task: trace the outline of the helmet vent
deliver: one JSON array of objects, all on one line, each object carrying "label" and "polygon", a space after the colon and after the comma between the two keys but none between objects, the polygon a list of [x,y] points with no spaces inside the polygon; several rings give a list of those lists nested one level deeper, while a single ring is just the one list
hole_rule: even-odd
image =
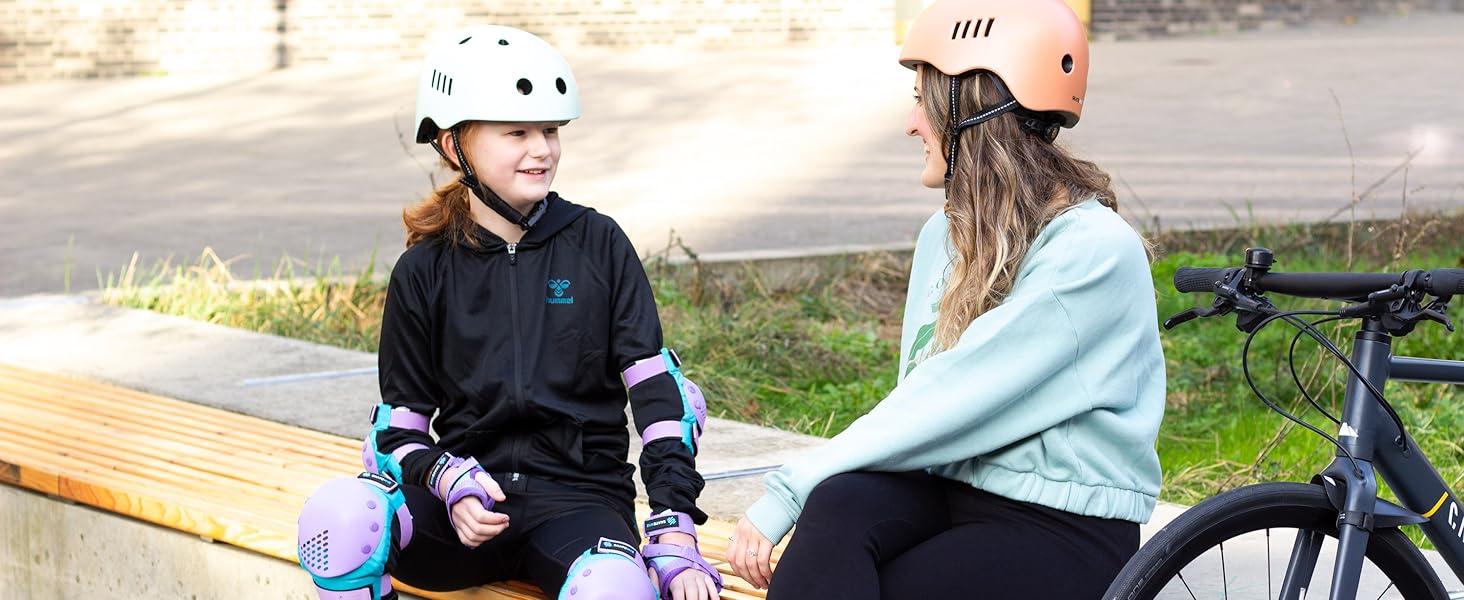
[{"label": "helmet vent", "polygon": [[453,78],[447,76],[434,69],[433,73],[432,88],[445,94],[450,96],[453,82]]},{"label": "helmet vent", "polygon": [[517,81],[516,88],[523,95],[528,95],[532,93],[533,87],[530,81],[526,78],[522,78]]},{"label": "helmet vent", "polygon": [[461,40],[458,44],[461,45],[467,43],[468,41],[472,39],[472,36],[468,36]]},{"label": "helmet vent", "polygon": [[556,87],[559,92],[562,96],[567,93],[567,85],[563,78],[556,78]]},{"label": "helmet vent", "polygon": [[[952,32],[951,39],[973,39],[979,37],[989,37],[995,18],[991,19],[983,19],[959,21],[955,22]],[[983,23],[986,28],[983,33]]]}]

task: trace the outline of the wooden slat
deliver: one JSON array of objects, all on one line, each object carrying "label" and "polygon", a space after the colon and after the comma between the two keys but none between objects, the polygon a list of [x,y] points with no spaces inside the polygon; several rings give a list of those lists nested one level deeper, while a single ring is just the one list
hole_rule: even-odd
[{"label": "wooden slat", "polygon": [[[321,446],[330,447],[353,444],[353,440],[219,409],[89,382],[54,376],[49,380],[35,376],[11,379],[7,370],[0,366],[0,378],[8,389],[19,391],[39,391],[48,399],[62,400],[71,405],[94,411],[109,418],[138,422],[156,429],[164,429],[194,435],[201,433],[244,435],[265,446],[272,442],[284,446]],[[363,410],[363,423],[369,410],[367,405]],[[119,405],[127,407],[126,411],[117,411]]]},{"label": "wooden slat", "polygon": [[[359,471],[360,441],[113,386],[0,364],[0,483],[22,487],[295,562],[295,522],[300,508],[313,489],[333,478]],[[732,574],[724,558],[733,523],[713,521],[698,528],[703,552],[725,579],[724,600],[755,600],[766,596]],[[427,598],[454,600],[539,600],[545,598],[535,587],[521,582],[507,582],[457,592],[428,592],[400,583],[399,589]],[[637,505],[638,517],[645,518],[648,507]],[[781,556],[782,547],[774,551],[774,562]]]},{"label": "wooden slat", "polygon": [[283,491],[305,487],[312,490],[311,485],[360,467],[341,460],[335,469],[294,464],[242,448],[230,453],[220,448],[197,448],[186,441],[98,425],[81,426],[67,414],[62,422],[56,415],[35,407],[7,402],[0,406],[0,431],[33,439],[39,444],[49,445],[78,454],[94,454],[127,468],[146,469],[161,478],[176,476],[181,479]]}]

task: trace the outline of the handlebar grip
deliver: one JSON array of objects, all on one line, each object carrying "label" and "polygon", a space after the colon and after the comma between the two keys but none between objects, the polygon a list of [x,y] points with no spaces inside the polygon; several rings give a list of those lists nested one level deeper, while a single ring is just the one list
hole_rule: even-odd
[{"label": "handlebar grip", "polygon": [[1182,293],[1205,292],[1214,291],[1216,283],[1228,277],[1235,268],[1189,267],[1181,267],[1176,271],[1173,281],[1177,290]]},{"label": "handlebar grip", "polygon": [[1425,287],[1427,292],[1435,295],[1442,296],[1464,295],[1464,269],[1436,269],[1428,272]]}]

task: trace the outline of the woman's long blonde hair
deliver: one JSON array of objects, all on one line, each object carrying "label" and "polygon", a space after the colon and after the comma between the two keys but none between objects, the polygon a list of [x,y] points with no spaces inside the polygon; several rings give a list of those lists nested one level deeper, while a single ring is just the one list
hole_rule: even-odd
[{"label": "woman's long blonde hair", "polygon": [[[1052,219],[1069,208],[1096,196],[1102,204],[1116,211],[1119,207],[1108,175],[1094,163],[1073,157],[1064,147],[1047,142],[1023,128],[1016,113],[1009,113],[960,131],[957,157],[944,209],[949,225],[949,233],[956,255],[941,297],[933,347],[937,352],[952,347],[973,320],[1000,304],[1012,290],[1020,265],[1037,235]],[[931,148],[946,148],[950,109],[948,102],[950,77],[929,66],[920,66],[921,100],[934,137]],[[979,71],[963,78],[958,115],[970,115],[1005,101],[995,86],[987,84],[994,75]]]}]

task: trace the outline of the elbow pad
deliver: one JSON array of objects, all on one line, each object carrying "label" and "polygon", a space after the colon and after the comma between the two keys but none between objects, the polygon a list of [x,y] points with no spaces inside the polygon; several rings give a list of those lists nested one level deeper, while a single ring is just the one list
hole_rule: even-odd
[{"label": "elbow pad", "polygon": [[408,429],[427,433],[429,420],[428,416],[413,412],[403,407],[394,408],[382,402],[372,409],[372,431],[367,434],[363,447],[362,457],[363,465],[368,472],[386,475],[399,483],[403,483],[401,462],[409,453],[429,448],[425,445],[420,443],[407,443],[388,453],[383,453],[379,450],[376,440],[378,434],[388,428]]},{"label": "elbow pad", "polygon": [[684,376],[680,369],[681,361],[674,351],[663,347],[659,354],[636,361],[622,373],[628,392],[640,383],[663,373],[670,374],[674,379],[682,401],[683,413],[680,419],[655,422],[646,427],[642,434],[643,446],[664,438],[679,438],[695,456],[697,452],[698,443],[705,425],[707,409],[705,400],[699,387]]}]

